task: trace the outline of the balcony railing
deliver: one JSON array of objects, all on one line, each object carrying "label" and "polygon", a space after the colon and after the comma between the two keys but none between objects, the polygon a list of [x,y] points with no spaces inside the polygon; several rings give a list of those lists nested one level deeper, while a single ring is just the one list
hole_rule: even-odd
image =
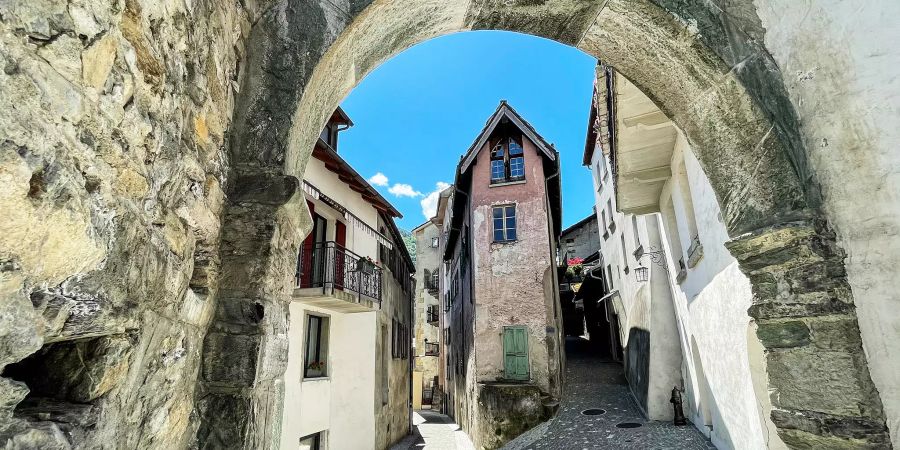
[{"label": "balcony railing", "polygon": [[371,261],[348,250],[335,242],[331,241],[312,245],[302,245],[299,254],[295,281],[297,288],[322,288],[324,294],[340,291],[347,293],[354,293],[360,298],[364,297],[370,301],[380,302],[382,295],[382,269],[376,266]]}]

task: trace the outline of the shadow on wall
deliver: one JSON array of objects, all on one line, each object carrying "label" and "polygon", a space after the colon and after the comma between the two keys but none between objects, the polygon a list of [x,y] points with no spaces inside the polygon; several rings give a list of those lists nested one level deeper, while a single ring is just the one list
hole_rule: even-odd
[{"label": "shadow on wall", "polygon": [[624,354],[624,363],[626,375],[629,386],[639,405],[644,415],[647,415],[648,407],[648,398],[650,375],[649,376],[650,356],[650,331],[636,327],[629,330],[628,341]]},{"label": "shadow on wall", "polygon": [[[694,383],[688,383],[696,390],[688,396],[693,403],[689,418],[701,432],[712,440],[715,445],[719,446],[723,445],[727,448],[735,448],[728,430],[725,424],[704,370],[697,343],[695,338],[691,335],[691,350],[693,370],[695,377]],[[692,372],[687,370],[688,378]]]}]

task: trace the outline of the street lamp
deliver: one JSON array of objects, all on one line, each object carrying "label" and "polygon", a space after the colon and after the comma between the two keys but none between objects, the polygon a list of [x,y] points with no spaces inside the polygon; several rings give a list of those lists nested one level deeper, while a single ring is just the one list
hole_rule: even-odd
[{"label": "street lamp", "polygon": [[635,273],[636,281],[640,282],[644,282],[648,280],[649,273],[649,269],[641,265],[635,269]]},{"label": "street lamp", "polygon": [[649,257],[651,263],[658,265],[664,270],[667,270],[664,250],[650,247],[649,251],[645,252],[638,257],[637,258],[639,265],[635,270],[635,277],[637,282],[646,282],[649,278],[649,269],[643,266],[640,260],[645,257]]}]

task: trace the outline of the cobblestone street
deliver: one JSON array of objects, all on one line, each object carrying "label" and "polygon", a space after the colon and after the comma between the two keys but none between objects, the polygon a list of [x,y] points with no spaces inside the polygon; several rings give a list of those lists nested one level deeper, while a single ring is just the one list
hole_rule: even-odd
[{"label": "cobblestone street", "polygon": [[[620,364],[599,359],[588,352],[588,342],[583,339],[569,338],[566,343],[567,351],[566,393],[558,413],[554,418],[510,442],[505,448],[511,450],[566,449],[654,449],[703,450],[716,448],[692,425],[677,427],[668,422],[649,421],[644,419],[632,399]],[[603,409],[605,413],[598,415],[583,415],[582,411],[592,408]],[[621,423],[641,424],[636,428],[619,428],[615,426]]]},{"label": "cobblestone street", "polygon": [[390,450],[410,450],[414,449],[439,450],[474,450],[474,446],[469,438],[452,419],[445,415],[427,410],[413,412],[413,425],[417,430],[405,439],[392,446]]}]

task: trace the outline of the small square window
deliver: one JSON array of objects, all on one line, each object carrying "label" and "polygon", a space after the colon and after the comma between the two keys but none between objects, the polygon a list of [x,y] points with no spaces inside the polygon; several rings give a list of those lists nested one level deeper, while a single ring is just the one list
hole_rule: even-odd
[{"label": "small square window", "polygon": [[439,247],[439,237],[433,237],[432,240],[431,245],[434,249],[435,248]]},{"label": "small square window", "polygon": [[516,230],[516,212],[514,205],[493,207],[493,237],[495,242],[514,241],[517,235]]},{"label": "small square window", "polygon": [[304,368],[304,378],[318,378],[327,376],[327,361],[328,351],[327,347],[328,335],[328,319],[324,317],[312,315],[307,315],[306,342]]}]

